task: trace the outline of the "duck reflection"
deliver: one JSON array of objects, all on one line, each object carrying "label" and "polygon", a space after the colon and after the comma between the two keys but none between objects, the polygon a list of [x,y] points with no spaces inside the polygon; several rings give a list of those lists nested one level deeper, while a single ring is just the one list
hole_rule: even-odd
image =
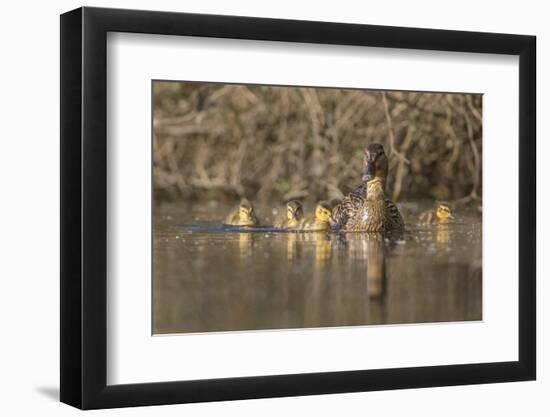
[{"label": "duck reflection", "polygon": [[367,291],[370,298],[381,298],[385,296],[386,292],[386,272],[385,251],[384,238],[379,234],[377,234],[376,238],[367,241],[366,255],[367,261]]},{"label": "duck reflection", "polygon": [[291,232],[287,234],[287,260],[290,261],[300,259],[302,252],[302,248],[307,247],[313,247],[315,264],[318,268],[324,266],[331,256],[332,251],[330,235],[325,232]]},{"label": "duck reflection", "polygon": [[449,225],[447,224],[439,224],[435,227],[437,227],[436,236],[436,241],[440,244],[448,244],[450,239],[449,229]]},{"label": "duck reflection", "polygon": [[324,266],[330,258],[332,253],[331,242],[328,234],[321,232],[310,233],[311,238],[315,245],[315,263],[317,267]]},{"label": "duck reflection", "polygon": [[299,234],[294,232],[290,232],[288,233],[287,234],[287,259],[289,262],[299,258],[298,247],[298,240]]},{"label": "duck reflection", "polygon": [[362,269],[366,271],[366,275],[367,293],[370,299],[383,299],[386,294],[386,264],[385,253],[386,249],[384,235],[380,233],[349,233],[347,234],[340,234],[338,239],[345,247],[350,259],[354,262],[360,264]]},{"label": "duck reflection", "polygon": [[239,258],[242,260],[248,259],[251,255],[254,241],[254,233],[244,233],[240,232],[238,237],[239,245]]},{"label": "duck reflection", "polygon": [[314,263],[316,267],[323,267],[331,257],[332,248],[331,247],[331,243],[329,235],[325,232],[312,232],[308,233],[302,233],[304,241],[309,243],[313,245],[315,250],[314,253]]}]

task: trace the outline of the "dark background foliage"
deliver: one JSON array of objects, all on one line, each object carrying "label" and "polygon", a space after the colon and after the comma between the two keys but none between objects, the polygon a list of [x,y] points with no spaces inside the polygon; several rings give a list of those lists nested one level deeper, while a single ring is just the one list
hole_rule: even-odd
[{"label": "dark background foliage", "polygon": [[362,170],[361,160],[366,144],[376,142],[383,144],[390,161],[387,194],[396,201],[431,199],[467,202],[479,201],[481,196],[482,150],[482,95],[313,88],[279,87],[155,81],[153,85],[153,108],[154,189],[156,201],[169,200],[234,199],[244,196],[261,201],[284,201],[294,198],[315,200],[339,197],[359,183]]}]

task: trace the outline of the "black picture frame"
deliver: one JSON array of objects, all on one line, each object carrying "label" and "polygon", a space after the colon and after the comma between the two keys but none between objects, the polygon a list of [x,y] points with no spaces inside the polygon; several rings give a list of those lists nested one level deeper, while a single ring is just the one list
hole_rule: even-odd
[{"label": "black picture frame", "polygon": [[[532,380],[536,378],[536,63],[536,38],[532,36],[287,20],[84,7],[61,15],[61,310],[61,401],[82,409],[89,409],[321,394]],[[107,179],[106,42],[108,32],[121,32],[346,45],[515,55],[519,56],[519,304],[519,361],[505,362],[265,376],[107,386],[107,311]]]}]

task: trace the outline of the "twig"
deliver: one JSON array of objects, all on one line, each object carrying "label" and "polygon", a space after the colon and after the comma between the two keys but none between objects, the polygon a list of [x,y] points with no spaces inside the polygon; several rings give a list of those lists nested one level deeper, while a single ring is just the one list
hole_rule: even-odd
[{"label": "twig", "polygon": [[476,119],[481,123],[482,121],[482,117],[480,113],[475,107],[472,102],[471,96],[467,94],[466,99],[468,107]]},{"label": "twig", "polygon": [[[395,181],[394,189],[392,197],[394,201],[399,199],[400,193],[401,193],[403,180],[407,174],[408,170],[407,166],[403,160],[401,159],[398,166]],[[412,125],[408,125],[407,131],[405,139],[403,143],[403,148],[406,152],[412,142],[413,138],[413,129]]]},{"label": "twig", "polygon": [[395,140],[389,108],[385,92],[382,92],[382,96],[388,132],[390,141],[390,155],[393,154],[397,155],[401,160],[407,164],[410,164],[410,161],[402,154],[396,149],[395,144]]}]

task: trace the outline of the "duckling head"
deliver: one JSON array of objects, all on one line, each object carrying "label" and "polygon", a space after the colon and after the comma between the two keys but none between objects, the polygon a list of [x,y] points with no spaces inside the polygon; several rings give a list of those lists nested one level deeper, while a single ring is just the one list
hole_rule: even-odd
[{"label": "duckling head", "polygon": [[245,222],[255,221],[256,217],[253,206],[252,205],[248,200],[244,199],[240,202],[239,209],[239,220],[244,223]]},{"label": "duckling head", "polygon": [[369,182],[376,179],[385,183],[388,171],[388,160],[383,147],[381,144],[375,143],[367,146],[364,156],[363,162],[365,166],[365,170],[363,176],[363,181]]},{"label": "duckling head", "polygon": [[303,207],[302,205],[299,201],[293,200],[287,203],[287,216],[288,220],[299,220],[303,218]]},{"label": "duckling head", "polygon": [[446,221],[452,219],[454,219],[451,209],[447,204],[442,203],[440,204],[439,204],[436,210],[436,215],[438,219],[439,220]]},{"label": "duckling head", "polygon": [[324,222],[329,222],[331,218],[332,212],[332,208],[331,206],[328,202],[322,201],[317,204],[315,212],[315,217],[317,221]]}]

